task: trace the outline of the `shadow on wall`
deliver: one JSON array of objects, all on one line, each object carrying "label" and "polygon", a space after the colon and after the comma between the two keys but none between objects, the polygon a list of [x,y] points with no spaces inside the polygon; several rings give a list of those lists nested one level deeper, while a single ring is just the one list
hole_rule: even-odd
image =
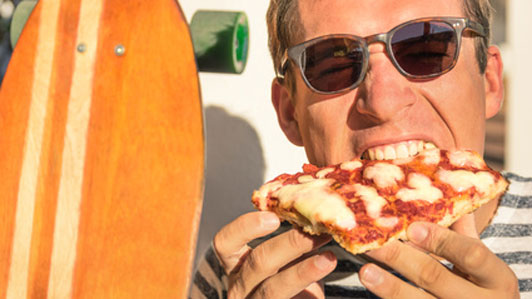
[{"label": "shadow on wall", "polygon": [[217,231],[222,227],[244,213],[254,210],[251,200],[251,195],[254,190],[261,186],[264,180],[265,163],[259,137],[254,128],[243,118],[229,114],[224,108],[213,106],[205,107],[206,147],[205,193],[195,261],[197,262],[209,245]]}]

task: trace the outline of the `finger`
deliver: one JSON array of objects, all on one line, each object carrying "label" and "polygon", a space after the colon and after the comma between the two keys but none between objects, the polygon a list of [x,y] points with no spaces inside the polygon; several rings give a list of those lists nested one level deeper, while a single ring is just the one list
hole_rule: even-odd
[{"label": "finger", "polygon": [[243,257],[248,254],[250,249],[247,243],[254,239],[264,236],[275,231],[280,226],[280,220],[274,213],[268,212],[252,212],[241,216],[221,229],[214,237],[213,244],[214,250],[228,275],[239,265]]},{"label": "finger", "polygon": [[[465,236],[431,223],[421,222],[411,224],[407,231],[408,238],[417,245],[445,258],[455,265],[460,271],[468,276],[474,282],[478,285],[488,288],[494,288],[507,282],[500,277],[513,277],[512,273],[508,266],[494,254],[479,240]],[[499,275],[492,275],[495,273]]]},{"label": "finger", "polygon": [[324,285],[323,282],[315,282],[311,284],[307,287],[307,288],[292,298],[293,299],[325,299],[324,289]]},{"label": "finger", "polygon": [[[296,229],[292,229],[284,233],[268,240],[264,242],[251,251],[243,263],[235,279],[233,287],[239,294],[248,294],[258,285],[269,277],[279,272],[281,268],[302,256],[304,254],[312,251],[328,243],[331,239],[330,235],[312,236]],[[289,284],[298,284],[291,280]],[[287,280],[282,283],[286,284]]]},{"label": "finger", "polygon": [[374,264],[369,263],[364,265],[359,272],[360,279],[362,283],[366,288],[379,297],[384,298],[435,298],[434,296],[422,290],[403,281],[397,277]]},{"label": "finger", "polygon": [[474,214],[470,213],[470,214],[465,215],[452,224],[451,227],[452,230],[463,235],[478,239],[479,239],[479,235],[476,229],[475,217]]},{"label": "finger", "polygon": [[[480,239],[476,227],[475,217],[473,213],[471,213],[463,216],[453,223],[450,227],[450,229],[462,235],[477,239]],[[453,273],[465,278],[467,277],[456,271],[453,271]],[[419,249],[423,251],[429,251],[411,243]],[[435,258],[439,260],[444,260],[440,257],[435,255],[431,255]]]},{"label": "finger", "polygon": [[391,242],[388,246],[369,252],[368,255],[378,261],[382,262],[396,271],[413,283],[418,286],[441,298],[473,298],[473,294],[481,289],[480,288],[456,275],[432,257],[410,246],[400,242]]},{"label": "finger", "polygon": [[[256,288],[251,297],[252,298],[291,298],[294,296],[301,298],[324,298],[323,291],[321,289],[316,289],[316,285],[312,284],[321,279],[334,270],[337,262],[333,253],[329,252],[323,252],[307,259],[269,278]],[[318,291],[319,297],[309,297],[316,292]]]}]

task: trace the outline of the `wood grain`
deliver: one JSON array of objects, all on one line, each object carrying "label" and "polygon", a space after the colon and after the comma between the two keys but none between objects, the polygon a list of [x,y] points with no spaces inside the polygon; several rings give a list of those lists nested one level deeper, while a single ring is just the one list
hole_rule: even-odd
[{"label": "wood grain", "polygon": [[55,219],[57,204],[57,197],[61,175],[60,169],[56,166],[62,164],[62,156],[58,154],[62,151],[65,136],[67,113],[70,95],[70,88],[72,81],[74,51],[79,11],[79,2],[63,1],[60,6],[57,23],[57,30],[63,34],[56,35],[55,52],[53,56],[55,69],[50,78],[50,85],[54,87],[48,95],[47,116],[45,124],[39,179],[37,187],[38,193],[36,197],[35,213],[33,226],[32,243],[28,282],[28,298],[46,298],[51,264],[52,246],[52,238],[54,231]]},{"label": "wood grain", "polygon": [[[203,124],[198,80],[188,28],[178,4],[172,0],[154,1],[83,0],[71,1],[40,0],[19,40],[0,93],[0,191],[4,196],[0,212],[0,298],[185,298],[189,283],[201,208],[204,163]],[[120,45],[126,50],[122,55],[116,55],[115,48]],[[17,242],[23,245],[24,251],[12,250]],[[49,67],[49,72],[38,69],[38,65]],[[80,43],[85,45],[84,51],[77,50]]]}]

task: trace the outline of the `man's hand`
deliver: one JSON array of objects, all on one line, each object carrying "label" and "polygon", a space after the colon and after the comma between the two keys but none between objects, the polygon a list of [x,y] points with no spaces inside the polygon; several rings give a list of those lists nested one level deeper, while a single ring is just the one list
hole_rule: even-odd
[{"label": "man's hand", "polygon": [[371,291],[377,295],[384,298],[519,298],[518,284],[516,276],[508,266],[494,254],[478,239],[465,236],[431,223],[417,222],[409,226],[407,233],[409,240],[417,247],[444,258],[454,264],[456,271],[451,271],[437,261],[434,257],[411,246],[400,242],[394,242],[380,249],[372,251],[368,255],[376,260],[389,266],[416,285],[412,286],[374,264],[366,264],[360,271],[361,282]]},{"label": "man's hand", "polygon": [[279,217],[270,212],[253,212],[241,216],[220,230],[214,238],[214,248],[229,278],[228,298],[281,298],[304,297],[311,294],[313,298],[324,298],[323,290],[318,281],[334,270],[336,263],[336,257],[330,252],[325,252],[308,256],[306,254],[316,249],[330,241],[330,236],[313,237],[294,229],[288,231],[264,242],[254,249],[250,248],[247,244],[254,239],[267,235],[275,231],[280,225]]}]

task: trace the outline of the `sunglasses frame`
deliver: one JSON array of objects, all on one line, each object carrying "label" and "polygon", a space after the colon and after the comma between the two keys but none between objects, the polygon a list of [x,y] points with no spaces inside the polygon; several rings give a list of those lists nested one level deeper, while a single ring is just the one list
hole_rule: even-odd
[{"label": "sunglasses frame", "polygon": [[[291,47],[285,50],[282,61],[276,75],[280,79],[284,79],[288,66],[288,62],[291,61],[296,64],[306,85],[315,93],[328,95],[342,93],[356,88],[364,79],[367,72],[369,57],[369,53],[368,46],[373,43],[380,42],[385,44],[386,51],[396,69],[405,77],[413,79],[427,79],[443,75],[453,69],[457,62],[460,50],[463,31],[467,29],[482,37],[486,37],[486,32],[483,26],[479,23],[464,17],[426,17],[412,20],[399,24],[386,33],[381,33],[363,37],[350,34],[334,34],[322,36],[312,39]],[[457,49],[453,58],[453,63],[446,69],[438,73],[427,75],[412,75],[405,71],[398,63],[393,53],[391,41],[394,34],[399,30],[411,24],[426,22],[428,21],[434,21],[448,24],[452,27],[456,36],[457,43],[456,45]],[[321,91],[314,88],[305,76],[302,61],[304,52],[308,47],[320,42],[332,38],[347,38],[359,42],[363,51],[363,62],[360,76],[358,80],[348,87],[335,91]]]}]

